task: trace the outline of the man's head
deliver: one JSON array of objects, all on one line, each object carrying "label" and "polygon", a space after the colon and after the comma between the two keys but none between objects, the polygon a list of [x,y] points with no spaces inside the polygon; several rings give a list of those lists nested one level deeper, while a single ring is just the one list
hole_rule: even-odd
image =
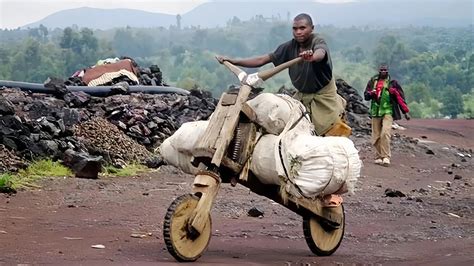
[{"label": "man's head", "polygon": [[388,75],[388,65],[384,63],[379,65],[379,77],[384,78],[386,78]]},{"label": "man's head", "polygon": [[294,18],[293,23],[293,36],[295,40],[299,43],[303,43],[307,40],[308,40],[311,35],[313,31],[314,27],[311,17],[307,14],[303,13],[301,13]]}]

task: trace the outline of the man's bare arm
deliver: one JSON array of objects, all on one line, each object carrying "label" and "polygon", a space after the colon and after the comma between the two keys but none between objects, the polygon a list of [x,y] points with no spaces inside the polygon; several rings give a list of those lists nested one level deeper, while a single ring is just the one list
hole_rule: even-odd
[{"label": "man's bare arm", "polygon": [[318,62],[322,61],[325,57],[326,56],[326,52],[325,50],[320,48],[321,49],[318,49],[314,52],[313,57],[313,61]]},{"label": "man's bare arm", "polygon": [[240,59],[236,59],[230,58],[223,56],[216,56],[217,60],[222,64],[225,60],[235,65],[245,67],[250,67],[254,68],[255,67],[259,67],[271,62],[271,57],[267,54],[250,58]]},{"label": "man's bare arm", "polygon": [[299,56],[301,56],[305,61],[314,62],[318,62],[322,61],[325,57],[326,55],[326,51],[323,49],[319,48],[314,51],[310,50],[307,50],[300,53]]}]

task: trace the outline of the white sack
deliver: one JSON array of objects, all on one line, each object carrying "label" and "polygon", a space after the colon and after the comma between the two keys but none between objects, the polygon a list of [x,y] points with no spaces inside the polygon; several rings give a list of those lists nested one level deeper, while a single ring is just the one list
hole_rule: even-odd
[{"label": "white sack", "polygon": [[[278,151],[279,137],[271,134],[265,134],[256,144],[252,157],[250,169],[262,183],[280,185],[280,176],[286,177],[291,184],[297,187],[296,191],[290,188],[288,192],[293,193],[298,193],[305,197],[312,198],[317,196],[331,194],[337,191],[345,192],[353,190],[356,182],[360,174],[361,164],[357,150],[351,140],[345,137],[321,137],[304,134],[293,134],[290,142],[286,142],[282,138],[281,149],[282,160]],[[284,173],[279,173],[277,169],[281,167]]]},{"label": "white sack", "polygon": [[264,134],[258,141],[253,151],[250,163],[250,169],[255,176],[264,184],[269,184],[280,185],[278,173],[276,167],[276,159],[275,155],[274,150],[278,148],[277,145],[279,140],[278,136],[271,134]]},{"label": "white sack", "polygon": [[281,133],[287,124],[291,117],[293,110],[294,109],[303,107],[303,113],[304,111],[304,106],[297,104],[300,102],[287,95],[279,94],[266,93],[262,93],[251,100],[247,101],[247,103],[253,110],[256,114],[257,119],[256,123],[264,128],[267,133],[273,134],[277,135]]},{"label": "white sack", "polygon": [[303,196],[312,198],[323,194],[325,195],[334,193],[339,190],[344,192],[353,190],[356,182],[360,175],[361,163],[357,150],[351,140],[345,137],[323,137],[299,134],[289,142],[282,140],[282,150],[284,166],[288,175],[289,181],[297,186]]},{"label": "white sack", "polygon": [[309,118],[305,113],[305,107],[297,100],[287,95],[279,94],[279,95],[264,93],[247,102],[257,114],[257,123],[264,127],[269,127],[265,130],[270,134],[263,135],[257,142],[251,157],[250,165],[250,169],[260,181],[265,184],[273,184],[280,185],[279,174],[277,166],[282,164],[275,161],[280,159],[278,149],[278,144],[281,137],[273,134],[279,134],[286,127],[291,128],[291,133],[286,134],[287,138],[297,134],[310,134],[314,131],[314,127]]},{"label": "white sack", "polygon": [[209,123],[209,121],[195,121],[185,123],[172,135],[163,141],[159,148],[159,151],[165,161],[166,162],[176,167],[189,174],[196,174],[198,169],[191,164],[192,156],[192,151],[197,141],[202,138]]}]

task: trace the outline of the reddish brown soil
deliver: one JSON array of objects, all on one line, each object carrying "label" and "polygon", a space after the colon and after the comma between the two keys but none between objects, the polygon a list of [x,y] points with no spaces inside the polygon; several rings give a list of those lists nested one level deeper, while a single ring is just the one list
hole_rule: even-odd
[{"label": "reddish brown soil", "polygon": [[443,120],[427,119],[416,119],[412,120],[403,120],[398,122],[399,125],[410,129],[406,131],[403,130],[399,133],[412,137],[428,141],[433,141],[449,145],[452,145],[469,149],[474,149],[474,120],[455,120],[455,121],[447,119]]},{"label": "reddish brown soil", "polygon": [[[394,131],[392,164],[389,168],[372,164],[373,158],[368,136],[353,136],[364,164],[358,188],[354,195],[345,195],[346,231],[341,246],[331,257],[313,257],[304,240],[300,217],[283,207],[250,192],[243,186],[232,187],[227,184],[223,185],[213,208],[213,235],[208,249],[194,265],[354,265],[367,264],[408,265],[474,265],[474,259],[474,191],[473,160],[468,156],[472,154],[474,120],[412,120],[399,123],[407,129]],[[163,218],[170,203],[178,196],[190,192],[193,178],[168,165],[154,172],[128,178],[106,177],[96,180],[69,178],[42,181],[41,189],[19,192],[15,195],[0,195],[0,264],[105,265],[117,264],[150,265],[175,265],[174,261],[165,248],[162,233]],[[385,197],[384,191],[388,188],[399,190],[408,196],[399,198]],[[262,218],[247,217],[247,211],[256,206],[265,212]],[[90,248],[97,244],[105,245],[104,249]],[[146,235],[136,239],[131,234]]]}]

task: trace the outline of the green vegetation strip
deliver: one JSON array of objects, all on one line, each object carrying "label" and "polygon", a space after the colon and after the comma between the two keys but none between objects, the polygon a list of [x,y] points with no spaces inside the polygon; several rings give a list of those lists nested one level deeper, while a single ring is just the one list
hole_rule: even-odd
[{"label": "green vegetation strip", "polygon": [[[7,173],[0,174],[0,193],[14,193],[19,189],[36,188],[40,186],[36,185],[37,181],[44,178],[65,177],[74,176],[71,170],[57,162],[50,160],[41,160],[33,163],[27,168],[15,174]],[[133,163],[125,166],[124,168],[118,168],[111,166],[105,166],[102,170],[102,176],[113,177],[118,177],[135,176],[140,173],[145,172],[149,169],[142,165]]]},{"label": "green vegetation strip", "polygon": [[142,165],[138,164],[130,164],[128,165],[127,165],[123,168],[117,168],[113,166],[107,166],[103,167],[102,171],[102,175],[107,176],[114,176],[121,177],[130,176],[134,176],[142,172],[146,172],[148,168]]},{"label": "green vegetation strip", "polygon": [[32,164],[25,169],[21,170],[17,174],[5,173],[0,175],[0,192],[7,193],[13,193],[17,191],[15,190],[34,187],[38,187],[36,184],[37,181],[43,178],[47,178],[62,177],[72,176],[71,170],[66,167],[62,165],[58,162],[49,159],[32,162]]}]

